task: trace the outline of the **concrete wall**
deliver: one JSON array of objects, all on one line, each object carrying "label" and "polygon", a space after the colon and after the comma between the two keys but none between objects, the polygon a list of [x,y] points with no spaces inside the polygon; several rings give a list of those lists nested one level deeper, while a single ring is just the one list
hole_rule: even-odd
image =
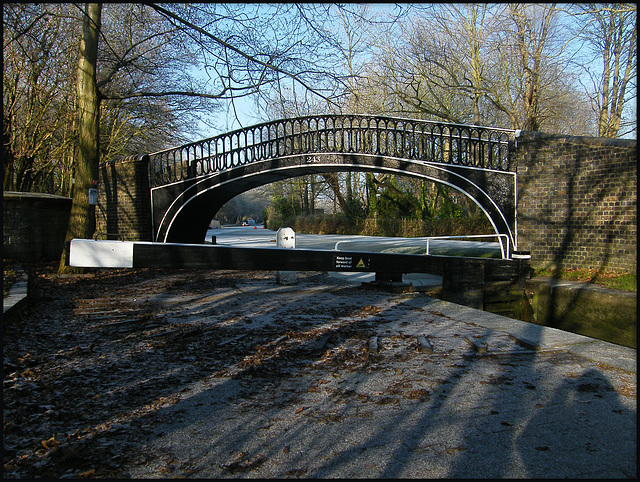
[{"label": "concrete wall", "polygon": [[637,160],[636,141],[632,140],[563,136],[526,132],[517,138],[516,155],[518,170],[518,246],[520,250],[531,251],[533,268],[589,268],[604,270],[635,272],[637,268]]},{"label": "concrete wall", "polygon": [[135,156],[106,162],[100,165],[100,179],[98,189],[98,203],[96,211],[96,230],[99,239],[117,239],[121,237],[129,241],[152,241],[151,203],[148,172],[149,155]]},{"label": "concrete wall", "polygon": [[58,261],[62,253],[71,207],[71,198],[46,194],[15,192],[3,192],[3,258],[12,259],[22,262],[45,261]]}]

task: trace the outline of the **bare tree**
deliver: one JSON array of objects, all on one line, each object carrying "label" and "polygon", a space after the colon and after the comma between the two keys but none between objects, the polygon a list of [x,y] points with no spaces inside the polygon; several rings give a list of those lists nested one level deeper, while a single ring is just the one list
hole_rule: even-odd
[{"label": "bare tree", "polygon": [[638,131],[635,114],[626,122],[622,122],[625,106],[631,105],[637,94],[637,6],[633,4],[622,4],[606,3],[604,4],[578,4],[571,10],[580,28],[576,35],[577,41],[586,46],[594,57],[587,57],[583,67],[592,83],[588,88],[593,109],[597,117],[598,135],[605,137],[616,137]]},{"label": "bare tree", "polygon": [[[8,4],[3,7],[3,133],[5,146],[3,188],[7,190],[46,192],[68,196],[72,195],[78,139],[76,81],[78,56],[77,39],[81,36],[83,7],[70,4]],[[130,99],[126,100],[107,98],[112,94],[143,86],[160,90],[165,83],[189,84],[188,61],[183,53],[169,48],[173,29],[147,7],[130,4],[108,4],[103,7],[98,56],[97,86],[100,92],[100,157],[104,159],[156,150],[166,142],[175,144],[186,140],[191,127],[198,125],[196,116],[203,112],[211,113],[216,105],[187,98]]]},{"label": "bare tree", "polygon": [[557,9],[552,5],[438,4],[414,8],[415,15],[411,22],[404,23],[404,28],[382,36],[376,51],[376,64],[369,70],[369,83],[362,82],[358,85],[360,97],[379,98],[378,103],[383,111],[404,116],[455,122],[537,130],[549,126],[584,134],[586,127],[574,121],[585,117],[576,113],[584,110],[579,94],[576,74],[571,70],[565,47],[568,34]]},{"label": "bare tree", "polygon": [[7,190],[28,191],[40,191],[69,195],[73,173],[72,169],[75,138],[73,131],[75,124],[75,94],[73,89],[75,73],[73,68],[77,57],[68,50],[65,39],[79,36],[80,32],[75,23],[65,19],[68,15],[68,7],[57,4],[45,6],[40,4],[4,4],[3,10],[3,142],[6,154],[3,158],[3,188]]},{"label": "bare tree", "polygon": [[[193,113],[215,109],[219,102],[254,95],[265,96],[291,88],[302,94],[333,102],[345,75],[332,69],[336,59],[335,38],[324,27],[329,11],[323,6],[288,4],[261,5],[223,4],[166,4],[145,3],[136,5],[94,4],[70,7],[82,12],[84,30],[77,81],[77,98],[69,112],[78,111],[77,123],[66,121],[69,143],[77,145],[75,163],[71,172],[75,174],[74,206],[67,237],[88,237],[93,234],[87,201],[88,183],[97,178],[97,168],[100,158],[129,153],[137,149],[158,150],[168,146],[161,144],[188,132],[186,119],[193,119]],[[53,15],[50,7],[14,8],[13,20],[20,19],[20,14],[29,11],[30,15],[21,23],[16,21],[9,40],[3,43],[5,55],[9,46],[23,47],[18,39],[31,35],[37,40],[39,24]],[[5,108],[2,128],[8,135],[19,131],[15,116]],[[5,142],[6,159],[30,161],[28,154],[15,156],[15,142]],[[4,170],[12,174],[4,179],[16,179],[16,171],[35,172],[30,166],[23,169],[12,161]],[[16,105],[17,88],[4,95],[5,105]],[[56,18],[74,21],[73,16],[62,10],[55,13]],[[18,63],[10,72],[16,79],[22,74]],[[42,147],[32,146],[31,151],[42,151]],[[73,35],[67,35],[68,46]],[[13,59],[21,59],[19,51]],[[55,85],[72,84],[68,81]]]},{"label": "bare tree", "polygon": [[550,32],[551,24],[553,17],[553,8],[537,9],[541,12],[537,18],[526,14],[526,6],[518,4],[509,4],[509,10],[510,16],[516,27],[516,40],[515,44],[518,50],[519,58],[519,66],[522,70],[523,81],[520,94],[524,111],[523,129],[537,131],[540,125],[539,116],[539,102],[541,86],[541,74],[544,51]]},{"label": "bare tree", "polygon": [[439,5],[434,4],[417,9],[411,21],[404,23],[402,28],[379,34],[376,52],[377,65],[370,72],[371,84],[362,87],[370,90],[372,94],[383,91],[387,100],[380,106],[388,113],[395,113],[409,117],[417,117],[452,122],[483,123],[483,116],[487,110],[484,106],[489,72],[487,66],[493,47],[491,43],[492,27],[489,6],[476,4],[459,5],[455,4]]}]

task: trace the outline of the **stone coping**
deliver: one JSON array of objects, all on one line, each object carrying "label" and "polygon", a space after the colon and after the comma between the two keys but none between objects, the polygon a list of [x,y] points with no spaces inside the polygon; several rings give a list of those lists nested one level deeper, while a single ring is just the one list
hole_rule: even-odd
[{"label": "stone coping", "polygon": [[62,200],[71,200],[71,198],[69,197],[62,196],[44,193],[21,192],[5,191],[3,194],[3,198],[14,199],[39,199]]},{"label": "stone coping", "polygon": [[7,296],[3,298],[3,319],[4,321],[18,313],[20,309],[26,305],[27,299],[27,290],[28,278],[20,266],[14,268],[19,275],[19,276],[16,282],[11,287]]}]

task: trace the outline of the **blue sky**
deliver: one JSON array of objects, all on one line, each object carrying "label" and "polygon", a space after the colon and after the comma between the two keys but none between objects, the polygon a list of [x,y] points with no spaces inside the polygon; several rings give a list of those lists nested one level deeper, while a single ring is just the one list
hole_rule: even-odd
[{"label": "blue sky", "polygon": [[[234,111],[229,104],[223,105],[219,111],[211,114],[213,122],[217,128],[211,128],[201,123],[200,130],[201,136],[194,140],[198,140],[206,137],[210,137],[237,129],[241,127],[251,126],[266,120],[257,116],[254,97],[250,96],[239,98],[235,100],[235,107],[240,123],[236,120]],[[374,7],[376,11],[383,11],[394,7],[394,4],[378,4]],[[582,52],[578,51],[577,55],[584,58],[588,56],[588,52]],[[602,68],[597,62],[590,62],[591,67]],[[589,84],[585,77],[585,85]],[[631,91],[626,93],[631,96]],[[627,109],[628,114],[632,109]]]}]

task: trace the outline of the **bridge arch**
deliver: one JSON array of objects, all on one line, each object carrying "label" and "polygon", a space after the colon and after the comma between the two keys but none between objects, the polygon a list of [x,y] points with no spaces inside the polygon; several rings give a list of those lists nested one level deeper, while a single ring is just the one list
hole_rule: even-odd
[{"label": "bridge arch", "polygon": [[488,218],[497,234],[507,234],[512,250],[517,248],[516,210],[515,198],[516,188],[516,176],[514,172],[463,165],[456,165],[383,155],[355,153],[309,153],[279,156],[243,164],[233,161],[234,167],[152,188],[152,205],[155,242],[200,243],[204,241],[208,225],[214,214],[228,201],[242,192],[279,180],[311,174],[352,171],[369,172],[383,172],[439,182],[455,189],[468,197],[480,207]]}]

